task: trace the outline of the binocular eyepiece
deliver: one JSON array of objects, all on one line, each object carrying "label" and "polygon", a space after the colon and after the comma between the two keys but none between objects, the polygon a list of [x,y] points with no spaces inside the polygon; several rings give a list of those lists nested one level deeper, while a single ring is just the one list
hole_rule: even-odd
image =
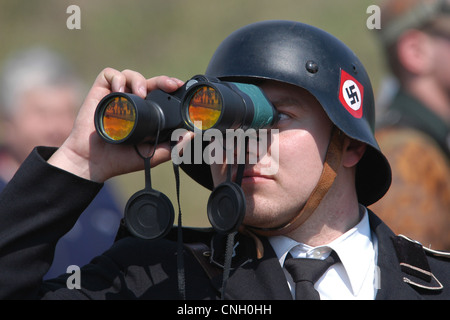
[{"label": "binocular eyepiece", "polygon": [[151,92],[143,99],[134,94],[122,93],[112,93],[103,98],[97,107],[95,115],[95,126],[98,133],[106,142],[117,144],[136,144],[142,142],[153,142],[158,137],[158,142],[168,141],[172,131],[178,128],[184,128],[191,131],[199,130],[203,131],[214,128],[224,132],[228,129],[258,129],[271,127],[275,122],[277,118],[275,109],[267,99],[261,89],[255,85],[242,83],[221,81],[217,79],[199,75],[192,78],[176,91],[172,93],[167,93],[161,90],[155,90]]}]

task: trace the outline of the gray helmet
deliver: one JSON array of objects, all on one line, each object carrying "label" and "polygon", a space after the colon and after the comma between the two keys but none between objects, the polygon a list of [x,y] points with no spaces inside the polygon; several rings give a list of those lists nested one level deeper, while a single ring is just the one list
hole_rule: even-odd
[{"label": "gray helmet", "polygon": [[[372,87],[365,68],[353,52],[342,42],[328,33],[315,27],[298,22],[273,20],[254,23],[237,30],[230,35],[221,43],[211,59],[205,74],[225,81],[250,82],[261,79],[273,80],[294,85],[306,89],[318,100],[333,123],[348,136],[369,145],[367,150],[357,166],[356,185],[359,202],[367,206],[379,200],[387,191],[391,182],[391,171],[388,161],[381,152],[374,136],[375,111]],[[209,168],[204,164],[201,165],[182,165],[183,170],[196,181],[207,188],[212,189],[213,183]]]}]

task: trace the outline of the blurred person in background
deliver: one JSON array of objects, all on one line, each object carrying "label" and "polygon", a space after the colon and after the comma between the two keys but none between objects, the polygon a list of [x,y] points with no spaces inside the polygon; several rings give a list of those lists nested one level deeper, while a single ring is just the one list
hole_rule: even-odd
[{"label": "blurred person in background", "polygon": [[[43,47],[34,47],[14,54],[4,64],[0,79],[1,136],[2,140],[0,147],[0,191],[6,185],[35,146],[48,145],[59,147],[70,134],[77,112],[82,100],[83,86],[73,69],[73,66],[60,55]],[[76,265],[81,266],[89,262],[91,258],[101,253],[112,245],[122,215],[118,209],[111,187],[105,186],[70,232],[60,239],[57,246],[53,263],[46,277],[54,277],[66,272],[69,265]]]},{"label": "blurred person in background", "polygon": [[393,180],[389,193],[371,208],[396,232],[406,234],[421,242],[425,246],[445,250],[450,250],[450,0],[389,0],[382,3],[380,38],[387,54],[387,59],[393,75],[398,79],[398,90],[384,112],[376,134],[381,148],[391,164],[393,175]]}]

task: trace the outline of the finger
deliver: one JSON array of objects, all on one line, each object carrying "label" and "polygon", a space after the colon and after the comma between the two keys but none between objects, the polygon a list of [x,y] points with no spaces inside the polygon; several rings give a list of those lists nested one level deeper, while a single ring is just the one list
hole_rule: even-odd
[{"label": "finger", "polygon": [[[85,102],[93,101],[94,104],[98,103],[102,98],[113,91],[123,91],[125,84],[121,79],[120,72],[114,69],[110,68],[106,68],[100,72],[93,84],[86,97]],[[112,85],[113,81],[115,83],[115,87],[116,88],[112,89]]]},{"label": "finger", "polygon": [[170,160],[170,152],[171,148],[169,142],[165,142],[156,146],[155,150],[155,146],[147,143],[142,143],[136,146],[138,150],[138,154],[140,154],[140,158],[142,161],[142,157],[151,157],[151,166],[153,167],[158,165],[169,160]]},{"label": "finger", "polygon": [[139,73],[138,72],[127,69],[127,70],[122,71],[122,73],[125,77],[126,82],[126,86],[130,91],[130,92],[135,94],[143,98],[145,98],[147,94],[147,83],[145,77]]},{"label": "finger", "polygon": [[148,79],[147,80],[147,89],[150,91],[157,89],[160,89],[167,92],[172,92],[176,90],[184,84],[184,82],[176,78],[165,76],[157,76],[159,77],[155,77]]},{"label": "finger", "polygon": [[186,131],[183,135],[178,137],[178,141],[174,148],[180,157],[181,155],[182,157],[185,147],[188,147],[191,142],[194,138],[196,133],[189,131],[186,130]]},{"label": "finger", "polygon": [[102,80],[101,75],[105,81],[103,85],[107,88],[109,87],[112,92],[125,92],[125,89],[127,82],[126,76],[121,72],[117,70],[110,68],[105,68],[100,75],[100,80]]}]

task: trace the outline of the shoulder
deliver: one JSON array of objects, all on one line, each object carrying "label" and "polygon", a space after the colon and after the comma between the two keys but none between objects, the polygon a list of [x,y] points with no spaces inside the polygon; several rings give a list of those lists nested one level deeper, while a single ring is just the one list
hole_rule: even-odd
[{"label": "shoulder", "polygon": [[393,238],[394,245],[401,269],[405,274],[403,281],[421,290],[429,290],[437,292],[445,290],[448,294],[450,287],[450,252],[433,250],[422,245],[422,244],[403,235],[399,235]]},{"label": "shoulder", "polygon": [[372,212],[369,209],[369,217],[372,231],[377,240],[377,264],[380,277],[380,290],[376,299],[450,299],[450,253],[428,249],[418,242],[402,235],[395,235],[393,231],[381,220]]},{"label": "shoulder", "polygon": [[[447,157],[435,141],[430,137],[414,129],[400,129],[386,128],[377,133],[377,139],[379,143],[381,151],[385,154],[392,168],[393,176],[393,185],[400,182],[407,183],[411,183],[413,187],[418,186],[437,189],[442,188],[445,190],[450,190],[450,170]],[[439,192],[439,190],[429,190],[430,193]]]},{"label": "shoulder", "polygon": [[417,129],[408,127],[401,127],[389,126],[377,129],[375,136],[380,145],[382,151],[388,152],[392,152],[399,149],[404,152],[410,150],[429,150],[440,155],[441,153],[439,146],[431,136]]}]

